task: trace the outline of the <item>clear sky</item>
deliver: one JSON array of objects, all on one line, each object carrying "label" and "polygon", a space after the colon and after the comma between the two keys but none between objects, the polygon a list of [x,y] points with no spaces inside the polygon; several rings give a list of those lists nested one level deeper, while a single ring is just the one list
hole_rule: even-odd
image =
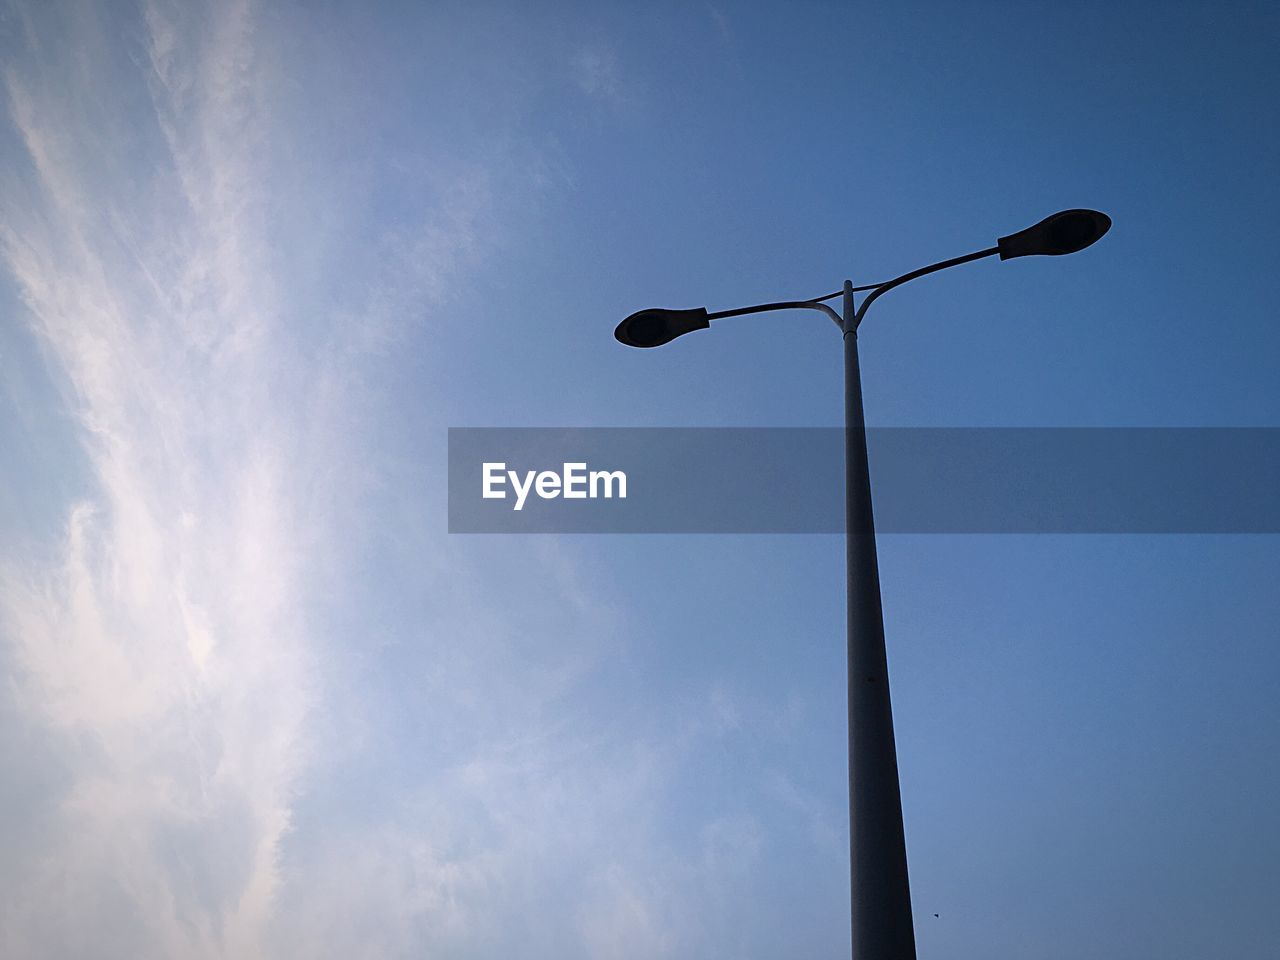
[{"label": "clear sky", "polygon": [[[447,426],[839,425],[841,340],[818,314],[752,316],[657,351],[626,351],[611,337],[617,319],[643,306],[720,307],[825,293],[969,251],[1067,206],[1107,210],[1116,225],[1099,245],[1074,257],[981,262],[896,291],[876,304],[860,337],[868,419],[873,425],[1280,426],[1275,264],[1280,12],[1266,3],[370,3],[137,2],[0,5],[0,806],[0,956],[19,958],[834,958],[848,954],[842,542],[838,536],[459,537],[444,532]],[[1280,940],[1280,750],[1280,540],[1261,536],[883,536],[879,545],[919,954],[932,959],[1268,957]]]}]

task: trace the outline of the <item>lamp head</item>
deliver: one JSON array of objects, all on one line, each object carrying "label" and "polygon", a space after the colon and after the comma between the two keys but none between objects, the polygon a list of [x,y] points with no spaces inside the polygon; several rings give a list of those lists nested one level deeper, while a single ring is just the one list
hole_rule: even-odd
[{"label": "lamp head", "polygon": [[615,330],[615,338],[624,345],[643,348],[660,346],[684,334],[700,329],[707,329],[710,325],[707,309],[703,308],[684,310],[675,310],[652,308],[635,312],[623,320]]},{"label": "lamp head", "polygon": [[1088,209],[1071,209],[1054,214],[1023,230],[998,240],[999,255],[1001,260],[1030,255],[1062,255],[1076,252],[1089,246],[1102,237],[1110,228],[1112,221],[1106,214]]}]

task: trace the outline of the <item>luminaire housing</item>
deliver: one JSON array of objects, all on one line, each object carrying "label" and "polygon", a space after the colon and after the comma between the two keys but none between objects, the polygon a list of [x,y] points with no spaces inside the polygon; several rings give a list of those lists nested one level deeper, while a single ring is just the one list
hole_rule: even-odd
[{"label": "luminaire housing", "polygon": [[1112,220],[1104,213],[1087,209],[1071,209],[1054,214],[1023,230],[998,240],[999,258],[1003,260],[1030,255],[1061,255],[1073,253],[1088,247],[1102,237],[1111,228]]},{"label": "luminaire housing", "polygon": [[708,311],[704,308],[677,310],[650,308],[633,313],[622,321],[615,330],[615,338],[624,345],[643,348],[661,346],[682,335],[696,330],[709,328]]}]

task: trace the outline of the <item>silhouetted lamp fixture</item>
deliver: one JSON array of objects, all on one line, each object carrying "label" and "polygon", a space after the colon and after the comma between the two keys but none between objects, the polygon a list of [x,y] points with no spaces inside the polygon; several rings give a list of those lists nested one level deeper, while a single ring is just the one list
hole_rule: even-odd
[{"label": "silhouetted lamp fixture", "polygon": [[629,346],[640,347],[655,347],[669,342],[677,337],[698,329],[706,329],[710,326],[707,309],[673,310],[654,308],[639,311],[627,317],[616,327],[615,336],[619,341]]},{"label": "silhouetted lamp fixture", "polygon": [[[883,293],[910,280],[949,267],[998,254],[1001,260],[1033,255],[1062,255],[1077,252],[1093,244],[1109,230],[1112,221],[1106,214],[1088,209],[1071,209],[1054,214],[1023,230],[999,239],[997,246],[925,267],[883,283],[854,287],[853,291],[871,291],[854,317],[853,328],[860,324],[867,307]],[[676,310],[656,308],[641,310],[625,318],[615,329],[615,338],[624,345],[641,348],[657,347],[696,330],[709,328],[711,320],[751,313],[793,308],[819,309],[828,312],[843,330],[846,326],[822,302],[840,295],[842,290],[813,300],[773,303],[712,313],[703,308]]]},{"label": "silhouetted lamp fixture", "polygon": [[998,240],[999,255],[1001,260],[1030,255],[1062,255],[1077,252],[1091,245],[1103,236],[1111,226],[1111,220],[1106,214],[1086,209],[1074,209],[1057,213],[1021,231]]},{"label": "silhouetted lamp fixture", "polygon": [[[686,310],[648,309],[632,314],[618,325],[614,335],[623,345],[646,348],[659,346],[725,317],[783,309],[811,309],[825,313],[843,332],[845,375],[845,497],[847,567],[847,603],[852,945],[856,960],[913,960],[916,956],[888,678],[856,334],[870,304],[887,291],[926,274],[998,254],[1001,260],[1032,255],[1063,255],[1084,249],[1105,235],[1112,220],[1098,211],[1074,209],[1059,212],[1021,231],[999,239],[997,246],[924,267],[883,283],[856,288],[848,280],[841,291],[813,299],[762,304],[709,314],[705,308]],[[841,314],[823,302],[843,295]],[[855,308],[854,292],[871,291]]]}]

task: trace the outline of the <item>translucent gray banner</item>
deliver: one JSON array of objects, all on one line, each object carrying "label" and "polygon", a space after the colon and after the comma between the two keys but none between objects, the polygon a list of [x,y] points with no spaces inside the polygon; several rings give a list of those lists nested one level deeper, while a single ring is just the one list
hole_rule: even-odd
[{"label": "translucent gray banner", "polygon": [[[887,533],[1280,533],[1280,428],[872,428],[867,431],[877,532]],[[450,428],[448,440],[448,519],[450,533],[836,533],[844,531],[843,468],[844,430],[836,428]]]}]

